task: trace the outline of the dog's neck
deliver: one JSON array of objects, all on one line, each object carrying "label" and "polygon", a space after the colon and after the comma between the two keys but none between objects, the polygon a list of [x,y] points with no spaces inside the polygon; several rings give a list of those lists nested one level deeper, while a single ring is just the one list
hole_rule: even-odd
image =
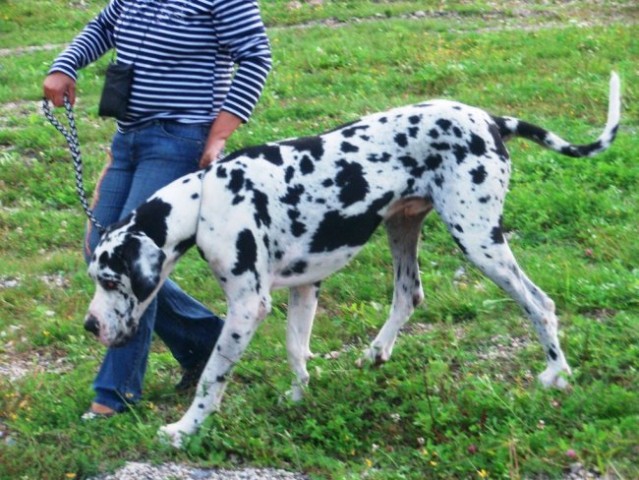
[{"label": "dog's neck", "polygon": [[[195,238],[198,222],[202,179],[202,171],[180,178],[160,190],[152,197],[134,211],[130,220],[130,227],[147,235],[166,255],[165,265],[172,265],[189,249],[195,244]],[[186,208],[176,208],[177,204],[186,206]]]}]

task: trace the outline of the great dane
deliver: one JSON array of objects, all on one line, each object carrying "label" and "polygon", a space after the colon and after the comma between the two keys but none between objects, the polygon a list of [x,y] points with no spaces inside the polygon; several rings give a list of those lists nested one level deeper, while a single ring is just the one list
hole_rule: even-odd
[{"label": "great dane", "polygon": [[97,246],[88,270],[97,287],[84,324],[107,346],[122,345],[135,334],[140,317],[180,257],[195,244],[223,288],[228,304],[225,325],[199,382],[194,401],[182,419],[161,429],[177,447],[186,435],[195,432],[209,413],[218,409],[232,366],[238,361],[259,325],[271,309],[271,290],[289,287],[287,342],[288,359],[294,374],[292,396],[299,399],[310,378],[305,364],[311,356],[309,342],[321,281],[347,264],[365,244],[381,222],[386,227],[394,267],[394,292],[389,318],[363,355],[374,363],[388,361],[400,328],[424,298],[417,260],[418,242],[424,217],[434,208],[466,257],[519,304],[536,329],[547,359],[547,367],[538,377],[544,386],[566,387],[570,368],[558,341],[554,302],[520,269],[505,239],[501,217],[512,165],[504,141],[517,135],[558,153],[573,157],[590,157],[608,148],[616,136],[620,112],[619,76],[611,74],[607,124],[596,142],[576,146],[541,128],[515,118],[493,116],[480,109],[448,100],[435,100],[370,115],[321,135],[286,140],[243,149],[201,171],[182,177],[156,193],[123,221],[110,227]]}]

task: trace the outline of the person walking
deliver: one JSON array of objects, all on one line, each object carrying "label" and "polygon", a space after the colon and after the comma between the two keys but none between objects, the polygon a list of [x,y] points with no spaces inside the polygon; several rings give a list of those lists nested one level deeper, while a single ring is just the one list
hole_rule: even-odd
[{"label": "person walking", "polygon": [[[57,107],[63,106],[65,95],[75,104],[77,72],[114,48],[118,66],[132,71],[125,110],[118,115],[116,132],[112,140],[110,158],[96,186],[93,203],[94,214],[100,224],[109,225],[123,218],[161,187],[182,176],[209,165],[222,155],[227,140],[240,125],[248,121],[261,94],[272,65],[270,46],[256,0],[110,0],[108,4],[54,61],[43,83],[45,97]],[[187,390],[196,384],[223,326],[222,320],[168,279],[142,317],[137,334],[125,347],[108,349],[94,382],[95,398],[83,418],[88,419],[122,412],[140,399],[153,331],[162,339],[183,369],[183,376],[175,389]],[[84,251],[87,263],[101,235],[87,222]]]}]

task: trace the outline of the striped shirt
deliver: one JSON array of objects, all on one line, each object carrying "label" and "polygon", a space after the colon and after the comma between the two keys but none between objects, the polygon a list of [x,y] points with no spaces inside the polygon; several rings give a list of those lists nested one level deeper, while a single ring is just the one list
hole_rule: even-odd
[{"label": "striped shirt", "polygon": [[271,56],[269,43],[256,1],[246,0],[110,0],[109,5],[94,18],[56,60],[49,72],[63,72],[76,80],[78,71],[115,47],[119,63],[134,64],[134,78],[126,117],[117,124],[123,129],[156,119],[169,119],[187,123],[210,123],[222,109],[247,121],[256,105],[271,67]]}]

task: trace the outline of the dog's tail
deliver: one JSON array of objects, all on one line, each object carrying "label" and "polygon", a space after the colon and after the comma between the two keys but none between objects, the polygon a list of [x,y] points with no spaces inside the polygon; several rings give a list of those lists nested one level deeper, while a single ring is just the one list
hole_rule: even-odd
[{"label": "dog's tail", "polygon": [[512,117],[493,117],[504,140],[514,136],[525,138],[535,142],[546,148],[571,157],[591,157],[609,148],[616,136],[619,124],[621,104],[620,93],[620,80],[616,73],[612,71],[610,82],[609,102],[607,122],[603,132],[595,142],[584,145],[574,145],[564,140],[555,134],[540,127]]}]

